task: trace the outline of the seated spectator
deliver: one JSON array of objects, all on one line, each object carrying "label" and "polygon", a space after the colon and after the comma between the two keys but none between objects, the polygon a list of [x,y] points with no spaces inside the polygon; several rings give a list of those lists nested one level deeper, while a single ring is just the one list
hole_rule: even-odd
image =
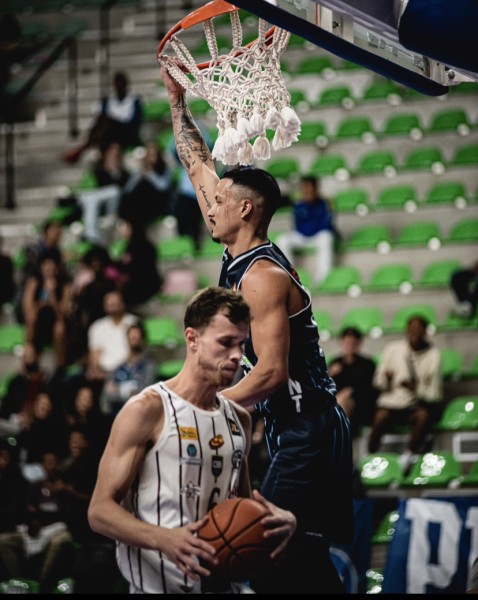
[{"label": "seated spectator", "polygon": [[293,203],[293,228],[281,234],[277,239],[277,243],[291,263],[294,264],[294,250],[304,248],[315,248],[315,267],[313,275],[313,285],[319,285],[329,273],[334,263],[335,255],[335,246],[336,240],[339,235],[334,222],[334,215],[329,200],[323,196],[320,190],[320,181],[314,176],[303,176],[301,184],[301,199]]},{"label": "seated spectator", "polygon": [[113,219],[117,217],[122,191],[130,176],[129,172],[124,165],[124,154],[121,145],[116,142],[111,142],[102,149],[101,156],[92,169],[97,185],[94,189],[82,191],[78,194],[78,201],[82,209],[84,229],[84,238],[92,242],[102,244],[102,237],[99,226],[99,216],[111,215]]},{"label": "seated spectator", "polygon": [[27,509],[27,517],[17,528],[16,532],[0,534],[0,554],[7,569],[6,578],[26,577],[40,581],[40,593],[51,593],[55,583],[62,577],[72,572],[74,553],[71,534],[63,520],[63,514],[58,489],[60,459],[55,453],[47,452],[41,456],[41,478],[28,484],[26,491]]},{"label": "seated spectator", "polygon": [[441,369],[441,355],[439,349],[432,344],[427,337],[427,321],[421,316],[411,316],[407,323],[404,339],[391,341],[385,346],[374,377],[374,384],[380,391],[377,401],[377,407],[368,442],[368,452],[373,453],[379,451],[382,435],[398,426],[411,425],[411,434],[407,449],[400,459],[405,472],[424,450],[427,436],[435,422],[439,419],[443,394],[443,381]]},{"label": "seated spectator", "polygon": [[38,271],[27,278],[23,298],[23,312],[25,319],[25,339],[27,344],[32,344],[39,356],[46,346],[53,345],[56,368],[59,369],[65,367],[66,355],[66,342],[67,324],[72,314],[72,294],[71,279],[61,268],[56,252],[52,250],[45,250],[39,258]]},{"label": "seated spectator", "polygon": [[340,332],[340,353],[330,359],[329,366],[329,374],[334,378],[337,388],[336,398],[338,403],[342,406],[351,423],[352,434],[354,437],[360,434],[362,427],[371,425],[375,413],[378,391],[373,385],[373,379],[376,367],[375,361],[370,357],[362,354],[363,335],[356,327],[347,327]]},{"label": "seated spectator", "polygon": [[151,140],[146,143],[140,171],[132,175],[124,188],[118,213],[122,219],[146,227],[160,217],[172,214],[172,202],[173,184],[171,170],[165,158],[161,149],[155,141]]},{"label": "seated spectator", "polygon": [[4,306],[8,304],[13,304],[15,296],[16,287],[14,263],[10,255],[3,251],[3,238],[0,234],[0,280],[2,283],[0,287],[0,314],[2,311]]},{"label": "seated spectator", "polygon": [[118,143],[124,150],[134,146],[141,145],[141,128],[144,118],[144,108],[142,100],[139,95],[130,91],[130,83],[127,74],[121,71],[114,72],[112,83],[113,87],[112,93],[95,105],[94,109],[95,119],[89,131],[85,141],[78,146],[69,150],[63,155],[63,159],[70,164],[77,163],[87,148],[103,148],[113,142]]},{"label": "seated spectator", "polygon": [[[16,526],[25,521],[27,512],[26,501],[26,491],[28,487],[28,482],[23,475],[18,457],[18,451],[17,447],[10,444],[8,440],[0,438],[0,533],[15,531]],[[6,579],[5,575],[2,571],[2,565],[0,560],[0,580]]]},{"label": "seated spectator", "polygon": [[114,290],[107,293],[104,298],[104,304],[105,316],[94,321],[90,326],[87,333],[88,337],[88,353],[86,375],[87,380],[95,385],[95,391],[100,392],[107,377],[117,368],[126,361],[129,355],[129,349],[127,331],[130,325],[137,322],[138,317],[126,311],[123,295],[120,290]]},{"label": "seated spectator", "polygon": [[129,326],[127,333],[129,352],[128,358],[110,374],[105,383],[101,399],[101,408],[104,414],[115,416],[127,400],[133,395],[156,381],[156,368],[154,359],[145,351],[146,339],[144,326],[138,322]]},{"label": "seated spectator", "polygon": [[126,247],[121,257],[115,262],[119,272],[119,287],[122,291],[126,307],[132,310],[149,300],[160,291],[163,281],[163,277],[158,268],[158,255],[155,245],[148,239],[145,227],[137,222],[122,221],[120,229],[126,241]]},{"label": "seated spectator", "polygon": [[22,302],[25,284],[28,277],[34,274],[38,271],[38,261],[40,256],[47,250],[51,255],[56,254],[56,259],[61,268],[66,271],[63,254],[61,247],[61,242],[63,233],[60,223],[57,221],[47,219],[42,223],[40,233],[36,240],[25,245],[22,249],[22,263],[15,300],[15,313],[18,323],[24,324],[23,306]]},{"label": "seated spectator", "polygon": [[452,273],[449,285],[456,302],[453,312],[457,316],[464,319],[470,319],[476,316],[478,301],[478,260],[469,266],[459,269]]}]

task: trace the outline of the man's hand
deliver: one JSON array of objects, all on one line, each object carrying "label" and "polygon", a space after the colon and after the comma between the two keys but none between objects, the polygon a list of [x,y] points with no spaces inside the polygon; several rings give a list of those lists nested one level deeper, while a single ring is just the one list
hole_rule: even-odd
[{"label": "man's hand", "polygon": [[[179,83],[171,76],[166,68],[161,64],[160,73],[166,88],[169,96],[176,96],[181,95],[185,93],[185,88]],[[177,65],[181,68],[181,65],[176,61]],[[174,59],[168,59],[172,61]]]},{"label": "man's hand", "polygon": [[263,535],[268,538],[273,538],[275,537],[282,538],[271,554],[272,560],[279,559],[283,554],[289,541],[296,529],[297,524],[296,517],[290,511],[279,508],[274,504],[266,500],[257,490],[253,490],[253,498],[265,506],[271,512],[272,513],[261,520],[267,530]]}]

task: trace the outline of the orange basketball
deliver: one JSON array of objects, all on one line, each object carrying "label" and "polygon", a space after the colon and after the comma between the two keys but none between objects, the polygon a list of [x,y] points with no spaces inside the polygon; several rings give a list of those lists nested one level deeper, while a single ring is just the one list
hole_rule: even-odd
[{"label": "orange basketball", "polygon": [[255,500],[248,498],[231,498],[217,504],[208,512],[209,520],[198,532],[199,537],[216,547],[216,557],[219,562],[217,566],[209,567],[213,574],[229,581],[246,581],[265,572],[272,564],[270,556],[275,544],[263,536],[265,529],[261,523],[262,518],[270,513],[262,504]]}]

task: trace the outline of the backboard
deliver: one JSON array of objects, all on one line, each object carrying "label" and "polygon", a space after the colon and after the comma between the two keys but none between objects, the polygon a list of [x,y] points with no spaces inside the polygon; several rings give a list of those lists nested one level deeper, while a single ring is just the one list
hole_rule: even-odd
[{"label": "backboard", "polygon": [[432,2],[420,0],[235,0],[234,5],[292,32],[330,52],[427,95],[436,96],[446,94],[450,87],[465,82],[478,82],[478,39],[475,28],[478,18],[478,5],[475,0],[438,0]]}]

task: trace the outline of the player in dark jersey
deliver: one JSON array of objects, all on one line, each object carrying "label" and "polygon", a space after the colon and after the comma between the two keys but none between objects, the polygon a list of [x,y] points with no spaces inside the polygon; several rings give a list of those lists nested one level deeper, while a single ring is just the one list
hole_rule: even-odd
[{"label": "player in dark jersey", "polygon": [[162,69],[162,75],[169,94],[174,132],[178,154],[195,188],[202,213],[213,238],[225,246],[219,285],[241,292],[251,308],[250,340],[243,359],[245,375],[239,382],[223,391],[226,397],[245,407],[258,406],[264,416],[267,440],[271,462],[261,487],[263,497],[296,514],[298,525],[285,562],[252,585],[260,593],[344,593],[344,587],[330,558],[329,549],[332,542],[351,543],[353,535],[353,468],[350,423],[335,398],[336,387],[328,372],[312,311],[310,294],[302,285],[296,272],[279,248],[268,240],[268,227],[280,199],[280,191],[275,179],[263,170],[249,167],[230,170],[219,179],[209,150],[186,105],[184,89]]}]

